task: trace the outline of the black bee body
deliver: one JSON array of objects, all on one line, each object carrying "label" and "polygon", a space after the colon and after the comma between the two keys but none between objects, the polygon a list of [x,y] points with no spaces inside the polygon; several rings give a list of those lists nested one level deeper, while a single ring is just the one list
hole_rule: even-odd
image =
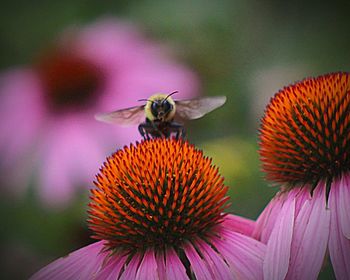
[{"label": "black bee body", "polygon": [[185,130],[183,125],[172,120],[173,121],[163,121],[159,120],[151,121],[150,120],[146,118],[146,121],[142,123],[138,126],[138,129],[142,137],[146,139],[155,138],[161,138],[163,137],[168,138],[172,136],[174,134],[176,139],[179,139],[179,137],[184,138],[185,136]]}]

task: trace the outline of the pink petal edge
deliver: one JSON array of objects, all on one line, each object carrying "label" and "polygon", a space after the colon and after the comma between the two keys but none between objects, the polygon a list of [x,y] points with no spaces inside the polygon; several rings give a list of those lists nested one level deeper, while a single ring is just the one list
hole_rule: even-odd
[{"label": "pink petal edge", "polygon": [[217,249],[219,253],[223,256],[230,267],[232,276],[230,276],[234,279],[263,279],[263,262],[265,251],[266,245],[254,239],[239,233],[233,232],[224,228],[222,228],[220,232],[221,238],[213,238],[212,241],[213,246]]},{"label": "pink petal edge", "polygon": [[136,274],[136,278],[134,279],[155,280],[159,279],[157,268],[157,262],[155,257],[155,253],[154,249],[148,249],[145,253]]},{"label": "pink petal edge", "polygon": [[69,254],[68,256],[58,259],[40,270],[32,276],[31,275],[30,280],[48,280],[46,279],[55,280],[61,280],[90,279],[94,277],[101,266],[106,256],[106,253],[101,253],[103,246],[103,241],[100,241],[87,246],[80,249]]},{"label": "pink petal edge", "polygon": [[189,279],[186,273],[186,270],[178,256],[173,248],[168,248],[165,254],[165,259],[166,267],[165,265],[166,271],[166,278],[164,279],[169,279],[169,280],[173,279],[182,280],[189,280]]},{"label": "pink petal edge", "polygon": [[184,246],[184,250],[187,257],[191,265],[191,267],[197,279],[210,280],[215,278],[215,276],[210,268],[210,266],[206,259],[202,259],[199,255],[195,249],[191,244],[192,243],[186,242],[188,243]]},{"label": "pink petal edge", "polygon": [[295,221],[289,270],[286,279],[316,279],[321,269],[323,263],[327,248],[330,224],[330,212],[326,204],[326,187],[325,182],[320,182],[318,186],[315,189],[312,198],[309,194],[309,188],[304,188],[305,195],[298,196],[297,199],[303,201],[297,201],[301,206],[300,210]]},{"label": "pink petal edge", "polygon": [[252,237],[261,241],[264,243],[267,243],[274,227],[275,222],[280,212],[282,207],[285,194],[283,193],[277,193],[275,196],[268,204],[262,212],[256,221],[254,230],[252,234]]},{"label": "pink petal edge", "polygon": [[343,211],[341,200],[343,199],[349,203],[350,203],[350,199],[342,197],[343,191],[340,187],[344,186],[340,184],[333,184],[331,188],[329,196],[329,206],[331,213],[330,231],[329,242],[329,251],[332,264],[336,279],[343,280],[350,279],[350,240],[344,236],[342,228],[342,216],[341,212]]},{"label": "pink petal edge", "polygon": [[286,197],[281,209],[277,217],[269,239],[267,243],[267,249],[263,267],[264,273],[264,279],[274,280],[275,279],[284,279],[288,272],[291,249],[291,245],[293,233],[293,229],[295,216],[295,206],[296,202],[293,194],[291,194]]},{"label": "pink petal edge", "polygon": [[209,265],[213,275],[216,276],[212,279],[228,279],[232,278],[232,274],[228,265],[220,254],[219,254],[209,245],[206,242],[202,241],[197,241],[196,243],[196,247],[200,250],[201,254],[208,264]]},{"label": "pink petal edge", "polygon": [[229,214],[225,216],[225,219],[222,224],[236,232],[244,234],[248,236],[252,236],[255,226],[255,221],[235,215]]},{"label": "pink petal edge", "polygon": [[120,280],[123,280],[136,279],[136,275],[140,264],[142,260],[142,256],[140,253],[136,253],[131,259],[129,263],[126,265],[125,269],[122,274],[120,278]]},{"label": "pink petal edge", "polygon": [[160,279],[166,279],[166,268],[164,252],[161,251],[156,254],[156,257],[157,267],[159,278]]},{"label": "pink petal edge", "polygon": [[350,173],[343,176],[342,177],[339,181],[334,183],[334,185],[339,185],[337,186],[333,186],[338,188],[339,192],[338,199],[339,206],[338,210],[339,218],[340,225],[344,236],[348,239],[350,239]]},{"label": "pink petal edge", "polygon": [[124,255],[122,256],[117,256],[111,257],[109,261],[104,265],[103,266],[100,271],[96,274],[96,278],[93,279],[96,280],[113,280],[118,279],[119,276],[122,269],[126,262],[127,258],[128,257]]}]

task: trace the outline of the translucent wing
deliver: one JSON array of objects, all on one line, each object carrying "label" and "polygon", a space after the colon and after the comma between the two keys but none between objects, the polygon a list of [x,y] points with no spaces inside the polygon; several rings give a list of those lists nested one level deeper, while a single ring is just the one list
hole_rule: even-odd
[{"label": "translucent wing", "polygon": [[187,100],[182,100],[176,101],[176,115],[183,119],[196,119],[200,118],[206,114],[223,105],[226,101],[226,97],[224,96],[219,96],[215,97],[206,97]]},{"label": "translucent wing", "polygon": [[137,125],[144,121],[145,120],[144,105],[140,106],[137,106],[123,109],[107,113],[96,114],[95,119],[103,122],[115,124],[118,124],[122,126],[128,126]]}]

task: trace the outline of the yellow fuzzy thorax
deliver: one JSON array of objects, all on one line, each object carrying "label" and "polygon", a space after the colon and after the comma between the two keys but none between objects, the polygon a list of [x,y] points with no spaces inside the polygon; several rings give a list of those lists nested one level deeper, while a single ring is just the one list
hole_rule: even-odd
[{"label": "yellow fuzzy thorax", "polygon": [[152,121],[156,120],[156,118],[152,113],[151,107],[153,102],[159,101],[163,101],[166,97],[166,99],[173,107],[173,109],[165,116],[164,117],[163,121],[170,121],[175,117],[176,107],[175,103],[171,96],[169,96],[165,94],[162,94],[158,93],[160,94],[155,94],[149,97],[145,106],[145,115],[148,120]]}]

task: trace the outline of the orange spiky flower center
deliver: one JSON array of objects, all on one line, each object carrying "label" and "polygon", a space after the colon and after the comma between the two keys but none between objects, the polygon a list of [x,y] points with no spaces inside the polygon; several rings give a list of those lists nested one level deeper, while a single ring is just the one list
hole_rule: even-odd
[{"label": "orange spiky flower center", "polygon": [[263,169],[267,175],[267,179],[277,182],[293,184],[308,183],[314,184],[323,178],[327,180],[337,177],[350,170],[350,73],[334,73],[314,78],[309,78],[290,86],[286,87],[277,93],[271,101],[267,108],[263,118],[260,133],[260,153],[263,164]]},{"label": "orange spiky flower center", "polygon": [[227,206],[226,188],[216,166],[212,166],[211,159],[204,157],[202,152],[186,141],[171,139],[156,139],[144,141],[119,150],[107,159],[97,176],[96,187],[92,192],[89,213],[89,227],[94,233],[93,238],[107,241],[106,245],[108,249],[123,248],[131,251],[170,245],[177,245],[183,241],[198,237],[205,238],[214,226],[222,221],[223,211]]}]

